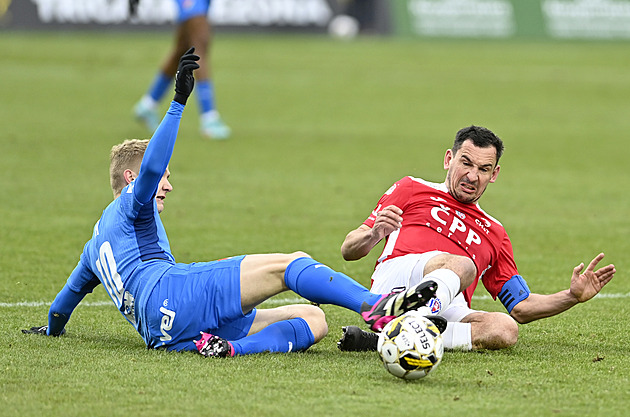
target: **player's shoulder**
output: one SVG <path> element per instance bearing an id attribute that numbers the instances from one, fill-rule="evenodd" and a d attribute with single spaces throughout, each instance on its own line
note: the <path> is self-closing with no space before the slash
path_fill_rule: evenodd
<path id="1" fill-rule="evenodd" d="M 480 213 L 482 213 L 488 221 L 492 222 L 503 228 L 503 226 L 501 222 L 499 220 L 492 216 L 484 210 L 482 209 L 478 203 L 476 203 L 476 207 Z"/>
<path id="2" fill-rule="evenodd" d="M 448 191 L 445 183 L 438 183 L 425 180 L 421 178 L 410 176 L 405 177 L 405 179 L 409 183 L 415 186 L 419 186 L 420 188 L 424 188 L 431 191 L 436 191 L 444 193 L 448 193 Z"/>

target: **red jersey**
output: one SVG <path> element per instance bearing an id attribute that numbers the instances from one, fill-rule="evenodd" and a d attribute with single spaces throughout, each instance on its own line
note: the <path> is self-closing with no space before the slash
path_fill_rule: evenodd
<path id="1" fill-rule="evenodd" d="M 380 199 L 377 206 L 363 224 L 373 228 L 377 212 L 390 205 L 394 205 L 403 210 L 402 227 L 386 237 L 386 243 L 377 263 L 400 256 L 413 253 L 421 253 L 437 250 L 453 254 L 467 256 L 475 263 L 478 273 L 476 280 L 463 292 L 468 305 L 480 278 L 490 294 L 495 300 L 505 282 L 518 273 L 513 256 L 513 249 L 507 233 L 501 224 L 482 210 L 477 203 L 473 204 L 460 203 L 449 194 L 445 184 L 432 183 L 408 176 L 395 183 Z"/>

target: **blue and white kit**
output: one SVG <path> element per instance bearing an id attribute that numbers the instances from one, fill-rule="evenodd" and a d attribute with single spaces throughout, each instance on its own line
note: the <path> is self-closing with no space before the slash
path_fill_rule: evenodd
<path id="1" fill-rule="evenodd" d="M 212 262 L 185 264 L 176 263 L 171 251 L 165 230 L 158 212 L 155 196 L 161 179 L 171 158 L 184 106 L 173 101 L 165 117 L 147 146 L 138 177 L 122 190 L 121 195 L 109 204 L 94 227 L 92 238 L 85 244 L 80 260 L 50 308 L 48 334 L 56 335 L 62 331 L 73 310 L 85 296 L 101 283 L 120 312 L 137 330 L 149 348 L 164 347 L 177 350 L 196 350 L 193 340 L 202 329 L 224 337 L 237 339 L 246 335 L 255 315 L 255 310 L 244 316 L 240 304 L 240 257 Z"/>

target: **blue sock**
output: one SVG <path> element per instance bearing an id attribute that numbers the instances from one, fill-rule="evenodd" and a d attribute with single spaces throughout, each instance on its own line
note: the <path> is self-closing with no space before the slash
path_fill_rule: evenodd
<path id="1" fill-rule="evenodd" d="M 297 259 L 290 263 L 285 272 L 285 282 L 288 287 L 299 295 L 315 303 L 338 305 L 359 313 L 361 306 L 364 302 L 371 305 L 380 299 L 380 294 L 374 294 L 345 274 L 337 272 L 326 266 L 310 258 L 304 257 Z"/>
<path id="2" fill-rule="evenodd" d="M 170 77 L 161 72 L 159 72 L 155 77 L 148 91 L 148 95 L 152 97 L 158 103 L 170 87 L 172 81 L 172 77 Z"/>
<path id="3" fill-rule="evenodd" d="M 206 113 L 211 111 L 215 109 L 214 100 L 214 89 L 213 84 L 211 80 L 203 80 L 196 82 L 195 88 L 195 93 L 198 100 L 199 108 L 201 114 Z"/>
<path id="4" fill-rule="evenodd" d="M 230 341 L 235 351 L 235 355 L 242 355 L 266 352 L 283 352 L 300 351 L 308 349 L 314 342 L 314 336 L 305 320 L 301 318 L 296 318 L 274 323 L 254 334 L 235 341 Z"/>

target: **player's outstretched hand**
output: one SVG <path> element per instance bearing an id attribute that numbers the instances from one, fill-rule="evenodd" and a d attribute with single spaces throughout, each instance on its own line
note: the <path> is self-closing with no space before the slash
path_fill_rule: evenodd
<path id="1" fill-rule="evenodd" d="M 29 329 L 21 329 L 22 333 L 27 334 L 37 334 L 47 336 L 48 325 L 43 325 L 45 326 L 36 326 L 32 327 Z M 61 335 L 65 334 L 65 329 L 64 328 L 60 334 Z"/>
<path id="2" fill-rule="evenodd" d="M 616 271 L 614 265 L 611 264 L 595 270 L 598 263 L 604 258 L 604 254 L 600 253 L 591 261 L 583 274 L 584 262 L 574 268 L 571 281 L 570 290 L 571 294 L 576 298 L 578 302 L 584 302 L 589 300 L 599 293 L 604 286 L 612 279 Z"/>
<path id="3" fill-rule="evenodd" d="M 194 54 L 195 47 L 191 47 L 180 59 L 175 79 L 175 93 L 174 100 L 181 104 L 185 105 L 188 98 L 193 91 L 194 83 L 194 78 L 192 74 L 195 69 L 199 68 L 199 64 L 197 62 L 200 58 L 199 56 Z"/>

